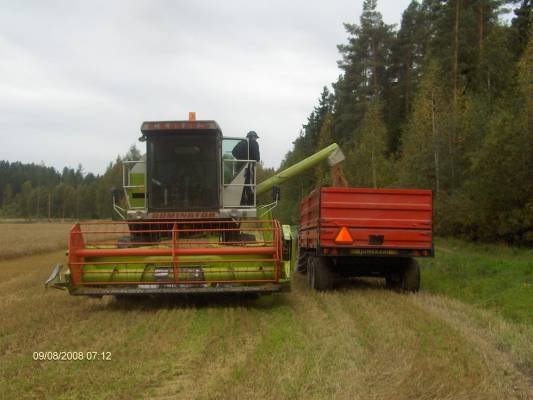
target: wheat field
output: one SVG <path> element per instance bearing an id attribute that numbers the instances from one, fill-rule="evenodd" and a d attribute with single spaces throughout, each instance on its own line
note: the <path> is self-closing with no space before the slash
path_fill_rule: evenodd
<path id="1" fill-rule="evenodd" d="M 32 223 L 0 223 L 0 260 L 4 260 L 24 256 L 42 253 L 62 249 L 67 247 L 68 233 L 74 223 L 59 223 L 61 222 L 47 223 L 40 222 Z"/>

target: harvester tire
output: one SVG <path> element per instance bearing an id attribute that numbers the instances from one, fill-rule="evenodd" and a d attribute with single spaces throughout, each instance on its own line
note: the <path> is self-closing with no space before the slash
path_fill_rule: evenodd
<path id="1" fill-rule="evenodd" d="M 332 263 L 331 259 L 327 257 L 315 256 L 311 256 L 310 258 L 311 272 L 310 270 L 311 280 L 310 278 L 312 288 L 318 291 L 325 291 L 333 289 L 334 279 L 335 276 L 332 269 Z"/>
<path id="2" fill-rule="evenodd" d="M 420 287 L 420 268 L 418 262 L 413 258 L 407 258 L 398 270 L 386 276 L 386 284 L 387 288 L 398 291 L 405 292 L 418 292 Z"/>
<path id="3" fill-rule="evenodd" d="M 128 248 L 132 247 L 131 243 L 131 239 L 130 236 L 122 236 L 124 237 L 120 237 L 117 241 L 117 247 L 120 248 Z"/>

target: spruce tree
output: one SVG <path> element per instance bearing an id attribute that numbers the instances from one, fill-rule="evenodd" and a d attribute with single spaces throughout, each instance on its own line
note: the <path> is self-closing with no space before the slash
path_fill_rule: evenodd
<path id="1" fill-rule="evenodd" d="M 361 124 L 365 111 L 367 102 L 375 98 L 381 99 L 389 87 L 388 82 L 389 76 L 387 72 L 390 62 L 390 46 L 393 39 L 393 27 L 384 23 L 381 15 L 376 9 L 378 0 L 365 0 L 364 3 L 359 25 L 351 24 L 344 24 L 349 35 L 348 44 L 338 46 L 343 59 L 338 63 L 344 74 L 334 86 L 336 99 L 335 107 L 334 138 L 343 143 L 353 142 L 353 137 L 358 131 L 357 127 Z"/>
<path id="2" fill-rule="evenodd" d="M 530 38 L 533 24 L 532 10 L 533 6 L 533 0 L 521 0 L 520 7 L 514 10 L 515 17 L 512 19 L 511 32 L 509 40 L 509 45 L 517 59 L 521 56 L 528 42 L 529 36 Z"/>
<path id="3" fill-rule="evenodd" d="M 464 187 L 476 208 L 472 210 L 479 222 L 476 236 L 482 239 L 491 240 L 502 238 L 509 242 L 526 243 L 533 243 L 533 171 L 533 124 L 531 120 L 533 113 L 533 75 L 530 68 L 533 63 L 533 40 L 530 39 L 517 66 L 519 83 L 515 93 L 502 100 L 490 119 L 488 126 L 488 133 L 479 151 L 474 155 L 471 178 Z"/>
<path id="4" fill-rule="evenodd" d="M 446 134 L 449 123 L 449 111 L 450 107 L 446 93 L 441 81 L 441 70 L 434 60 L 430 60 L 420 84 L 413 105 L 413 111 L 410 116 L 402 137 L 402 156 L 400 164 L 400 183 L 404 186 L 433 189 L 438 195 L 442 188 L 442 179 L 443 172 L 441 167 L 444 147 L 446 142 Z"/>
<path id="5" fill-rule="evenodd" d="M 333 143 L 332 134 L 333 119 L 332 115 L 329 113 L 325 115 L 325 116 L 320 130 L 317 151 Z M 327 186 L 331 184 L 331 180 L 330 171 L 329 167 L 322 162 L 316 169 L 316 179 L 315 177 L 316 186 Z"/>
<path id="6" fill-rule="evenodd" d="M 386 141 L 387 137 L 387 131 L 382 114 L 382 103 L 378 100 L 374 100 L 368 103 L 366 112 L 362 121 L 359 134 L 353 148 L 349 153 L 349 159 L 347 163 L 347 177 L 351 184 L 360 187 L 372 187 L 374 188 L 383 187 L 392 182 L 390 165 L 386 155 L 387 151 Z"/>
<path id="7" fill-rule="evenodd" d="M 389 77 L 388 81 L 389 87 L 388 96 L 384 99 L 389 110 L 386 121 L 389 130 L 388 147 L 390 152 L 397 151 L 400 139 L 401 129 L 410 111 L 416 88 L 419 81 L 425 52 L 430 35 L 431 25 L 422 7 L 418 2 L 413 0 L 402 15 L 400 28 L 391 47 L 391 63 L 388 73 Z"/>

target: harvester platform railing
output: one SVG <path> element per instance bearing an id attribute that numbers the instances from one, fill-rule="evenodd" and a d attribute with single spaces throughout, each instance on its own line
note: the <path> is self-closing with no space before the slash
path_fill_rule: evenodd
<path id="1" fill-rule="evenodd" d="M 139 165 L 146 165 L 144 160 L 122 160 L 123 172 L 123 185 L 124 195 L 127 202 L 127 209 L 145 209 L 145 205 L 147 204 L 146 189 L 146 175 L 147 174 L 143 173 L 143 184 L 132 184 L 132 168 L 133 168 Z M 144 201 L 142 206 L 136 206 L 132 204 L 128 195 L 128 190 L 135 190 L 135 189 L 139 190 L 142 189 L 144 196 Z"/>
<path id="2" fill-rule="evenodd" d="M 274 220 L 215 221 L 170 221 L 166 222 L 132 221 L 89 222 L 76 224 L 70 232 L 69 253 L 69 266 L 72 286 L 84 286 L 133 285 L 137 288 L 158 286 L 162 288 L 177 287 L 210 287 L 226 285 L 278 283 L 281 277 L 281 262 L 282 254 L 279 222 Z"/>
<path id="3" fill-rule="evenodd" d="M 224 191 L 234 189 L 237 196 L 232 199 L 232 200 L 224 202 L 224 208 L 255 208 L 257 204 L 256 187 L 256 167 L 257 161 L 255 160 L 223 159 L 222 175 L 222 179 Z M 245 174 L 247 169 L 254 174 L 250 178 L 250 183 L 245 183 L 244 176 L 242 178 L 242 183 L 232 183 L 234 178 L 236 178 L 240 173 Z M 241 195 L 245 188 L 249 188 L 249 192 L 253 195 L 252 201 L 247 204 L 242 204 L 241 199 Z M 228 176 L 228 165 L 231 172 Z M 229 180 L 231 182 L 225 182 Z"/>

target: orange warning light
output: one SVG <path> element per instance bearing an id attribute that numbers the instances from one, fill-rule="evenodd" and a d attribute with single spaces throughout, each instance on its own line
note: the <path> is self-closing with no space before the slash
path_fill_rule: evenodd
<path id="1" fill-rule="evenodd" d="M 351 244 L 353 243 L 353 239 L 348 229 L 345 226 L 341 228 L 334 241 L 338 244 Z"/>
<path id="2" fill-rule="evenodd" d="M 196 113 L 194 112 L 189 112 L 189 121 L 196 121 Z"/>

